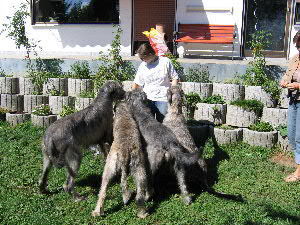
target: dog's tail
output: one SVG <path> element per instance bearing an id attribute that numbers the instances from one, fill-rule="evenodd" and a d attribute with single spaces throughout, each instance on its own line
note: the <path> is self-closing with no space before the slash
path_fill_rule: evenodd
<path id="1" fill-rule="evenodd" d="M 199 160 L 199 156 L 200 157 L 198 152 L 191 152 L 193 153 L 187 152 L 182 152 L 182 150 L 179 146 L 173 145 L 172 147 L 171 145 L 170 151 L 169 151 L 171 155 L 172 156 L 174 157 L 176 161 L 181 163 L 186 166 L 194 165 Z"/>
<path id="2" fill-rule="evenodd" d="M 55 145 L 52 140 L 46 141 L 45 139 L 43 145 L 43 150 L 45 154 L 49 157 L 50 161 L 52 162 L 55 167 L 60 168 L 64 167 L 65 165 L 65 156 L 64 152 L 60 152 L 55 146 Z"/>

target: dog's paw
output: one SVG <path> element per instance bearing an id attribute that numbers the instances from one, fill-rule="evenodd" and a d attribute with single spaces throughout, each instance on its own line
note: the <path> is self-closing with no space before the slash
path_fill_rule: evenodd
<path id="1" fill-rule="evenodd" d="M 92 216 L 95 217 L 104 216 L 104 212 L 102 210 L 98 211 L 96 211 L 96 210 L 92 212 Z"/>
<path id="2" fill-rule="evenodd" d="M 128 205 L 130 201 L 130 199 L 131 201 L 134 193 L 132 190 L 129 190 L 124 193 L 123 194 L 123 201 L 124 205 Z"/>
<path id="3" fill-rule="evenodd" d="M 87 197 L 79 194 L 80 193 L 73 193 L 73 197 L 75 202 L 79 202 L 87 199 Z"/>
<path id="4" fill-rule="evenodd" d="M 183 199 L 182 199 L 185 204 L 188 205 L 192 203 L 192 198 L 189 196 L 184 196 Z"/>
<path id="5" fill-rule="evenodd" d="M 141 218 L 142 219 L 146 218 L 149 214 L 146 210 L 141 210 L 137 213 L 137 217 Z"/>

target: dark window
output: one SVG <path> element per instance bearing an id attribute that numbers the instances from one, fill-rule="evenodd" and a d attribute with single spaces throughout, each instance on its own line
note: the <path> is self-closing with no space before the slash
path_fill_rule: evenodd
<path id="1" fill-rule="evenodd" d="M 45 22 L 66 23 L 72 24 L 83 23 L 119 23 L 119 0 L 32 0 L 33 8 L 33 23 Z"/>
<path id="2" fill-rule="evenodd" d="M 296 25 L 300 25 L 300 3 L 296 3 L 295 12 L 295 23 Z"/>

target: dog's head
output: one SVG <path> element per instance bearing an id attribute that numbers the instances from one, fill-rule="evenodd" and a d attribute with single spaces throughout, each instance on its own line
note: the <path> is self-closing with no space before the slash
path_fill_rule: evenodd
<path id="1" fill-rule="evenodd" d="M 141 103 L 146 104 L 147 102 L 147 97 L 145 92 L 139 89 L 135 89 L 135 90 L 130 91 L 126 93 L 126 99 L 128 103 L 133 104 L 139 104 Z"/>
<path id="2" fill-rule="evenodd" d="M 177 86 L 172 86 L 168 89 L 167 94 L 167 98 L 170 105 L 175 105 L 179 107 L 181 107 L 183 102 L 184 93 L 180 87 L 180 86 L 175 85 Z"/>
<path id="3" fill-rule="evenodd" d="M 125 95 L 125 90 L 124 92 L 123 87 L 121 83 L 116 81 L 108 80 L 110 81 L 106 81 L 106 82 L 102 87 L 99 92 L 100 93 L 104 93 L 108 95 L 112 100 L 120 100 L 124 99 Z"/>

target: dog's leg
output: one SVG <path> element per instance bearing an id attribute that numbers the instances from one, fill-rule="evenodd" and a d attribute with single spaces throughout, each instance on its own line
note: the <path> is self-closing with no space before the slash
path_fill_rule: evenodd
<path id="1" fill-rule="evenodd" d="M 84 199 L 84 197 L 79 195 L 80 194 L 74 191 L 75 182 L 75 178 L 79 169 L 82 157 L 82 155 L 79 147 L 75 147 L 75 145 L 71 146 L 73 147 L 68 147 L 65 157 L 66 161 L 67 172 L 68 172 L 66 184 L 63 186 L 65 191 L 71 194 L 72 194 L 75 199 L 75 201 L 80 201 Z"/>
<path id="2" fill-rule="evenodd" d="M 41 193 L 48 193 L 47 186 L 48 175 L 50 170 L 52 166 L 52 164 L 47 154 L 45 153 L 43 153 L 43 168 L 42 175 L 39 181 L 39 189 Z"/>
<path id="3" fill-rule="evenodd" d="M 133 194 L 133 190 L 132 192 L 128 187 L 127 181 L 128 175 L 128 170 L 127 165 L 123 165 L 125 164 L 121 165 L 121 183 L 122 193 L 123 201 L 124 205 L 127 205 L 131 199 Z"/>
<path id="4" fill-rule="evenodd" d="M 187 189 L 185 177 L 185 170 L 182 165 L 177 165 L 179 164 L 175 162 L 174 169 L 177 179 L 178 183 L 181 193 L 183 200 L 184 203 L 188 205 L 190 204 L 192 200 L 191 197 L 188 192 Z"/>
<path id="5" fill-rule="evenodd" d="M 145 200 L 146 190 L 148 189 L 147 180 L 146 168 L 143 166 L 145 165 L 141 160 L 138 166 L 137 164 L 137 167 L 134 175 L 137 189 L 136 202 L 138 209 L 138 211 L 137 216 L 140 218 L 144 218 L 149 215 L 148 214 L 145 205 Z"/>
<path id="6" fill-rule="evenodd" d="M 118 164 L 117 152 L 110 152 L 107 158 L 102 177 L 102 181 L 100 190 L 98 196 L 98 200 L 95 208 L 93 212 L 92 211 L 92 216 L 103 216 L 104 214 L 104 202 L 106 197 L 106 193 L 110 183 L 115 176 L 119 170 L 117 163 Z"/>

